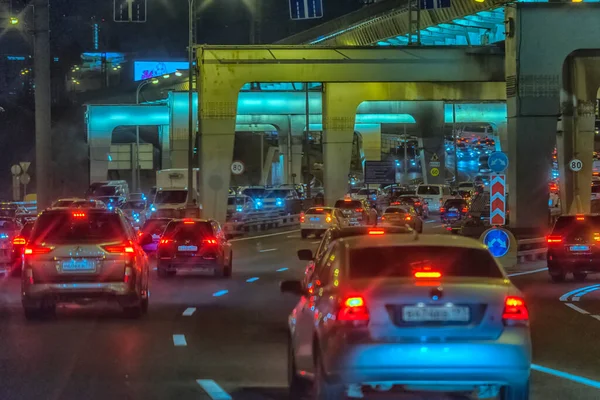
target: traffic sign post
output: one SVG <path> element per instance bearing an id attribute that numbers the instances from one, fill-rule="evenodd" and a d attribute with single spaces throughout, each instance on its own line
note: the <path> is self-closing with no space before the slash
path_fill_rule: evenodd
<path id="1" fill-rule="evenodd" d="M 396 169 L 394 160 L 390 162 L 386 161 L 365 161 L 365 175 L 364 184 L 384 184 L 388 185 L 396 183 Z"/>
<path id="2" fill-rule="evenodd" d="M 500 174 L 504 172 L 507 168 L 509 163 L 507 155 L 505 153 L 498 151 L 491 153 L 488 159 L 488 166 L 494 173 Z"/>
<path id="3" fill-rule="evenodd" d="M 574 172 L 578 172 L 583 168 L 583 164 L 582 161 L 576 158 L 573 158 L 569 163 L 569 168 Z"/>
<path id="4" fill-rule="evenodd" d="M 289 0 L 290 19 L 297 20 L 318 19 L 323 17 L 323 7 L 322 0 Z"/>
<path id="5" fill-rule="evenodd" d="M 147 15 L 147 0 L 113 0 L 113 17 L 115 22 L 131 22 L 142 23 L 146 22 Z"/>
<path id="6" fill-rule="evenodd" d="M 239 161 L 234 161 L 231 165 L 231 172 L 235 175 L 239 175 L 243 174 L 245 170 L 245 166 L 243 162 Z"/>
<path id="7" fill-rule="evenodd" d="M 440 172 L 438 168 L 431 168 L 430 173 L 433 177 L 437 177 L 438 176 Z"/>
<path id="8" fill-rule="evenodd" d="M 430 161 L 429 164 L 430 167 L 439 168 L 441 165 L 437 153 L 434 153 L 432 156 Z M 436 175 L 435 175 L 433 176 L 438 176 Z"/>
<path id="9" fill-rule="evenodd" d="M 496 226 L 501 226 L 506 224 L 506 191 L 505 185 L 506 179 L 505 175 L 499 174 L 497 175 L 491 175 L 490 184 L 490 224 Z"/>
<path id="10" fill-rule="evenodd" d="M 518 248 L 516 239 L 512 233 L 506 229 L 502 228 L 492 228 L 487 230 L 481 235 L 480 240 L 488 249 L 492 255 L 502 266 L 505 270 L 514 267 L 517 263 L 517 252 Z"/>

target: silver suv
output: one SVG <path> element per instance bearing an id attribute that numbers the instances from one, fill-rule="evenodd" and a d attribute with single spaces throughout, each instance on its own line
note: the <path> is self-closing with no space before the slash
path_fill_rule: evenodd
<path id="1" fill-rule="evenodd" d="M 96 209 L 50 209 L 41 213 L 33 228 L 30 239 L 23 251 L 22 296 L 22 305 L 27 319 L 54 312 L 57 303 L 64 302 L 86 303 L 92 300 L 105 299 L 117 301 L 128 316 L 137 317 L 148 311 L 148 297 L 149 265 L 147 256 L 136 241 L 136 234 L 121 212 Z"/>

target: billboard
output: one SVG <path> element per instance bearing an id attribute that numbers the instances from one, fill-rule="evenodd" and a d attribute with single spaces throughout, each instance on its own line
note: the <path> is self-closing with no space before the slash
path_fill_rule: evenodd
<path id="1" fill-rule="evenodd" d="M 188 61 L 134 61 L 134 80 L 137 81 L 158 77 L 162 75 L 176 72 L 178 70 L 188 70 Z"/>

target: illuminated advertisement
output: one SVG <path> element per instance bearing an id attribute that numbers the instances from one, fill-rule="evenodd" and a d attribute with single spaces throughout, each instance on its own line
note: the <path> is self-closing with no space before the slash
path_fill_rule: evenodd
<path id="1" fill-rule="evenodd" d="M 148 79 L 166 74 L 174 73 L 178 70 L 188 70 L 188 61 L 134 61 L 134 80 L 137 81 Z"/>

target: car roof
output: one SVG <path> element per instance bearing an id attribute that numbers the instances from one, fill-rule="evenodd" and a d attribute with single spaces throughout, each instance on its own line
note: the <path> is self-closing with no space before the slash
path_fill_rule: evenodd
<path id="1" fill-rule="evenodd" d="M 456 235 L 429 234 L 419 235 L 391 234 L 386 234 L 382 235 L 369 235 L 340 238 L 340 243 L 347 245 L 353 248 L 386 247 L 389 246 L 432 246 L 455 247 L 469 248 L 474 249 L 487 250 L 487 247 L 482 243 L 474 239 Z"/>
<path id="2" fill-rule="evenodd" d="M 338 228 L 331 228 L 335 233 L 336 239 L 359 236 L 368 236 L 369 231 L 376 230 L 383 230 L 385 233 L 390 232 L 389 234 L 400 234 L 404 235 L 413 232 L 412 228 L 400 226 L 383 226 L 379 227 L 357 226 L 352 227 Z"/>

